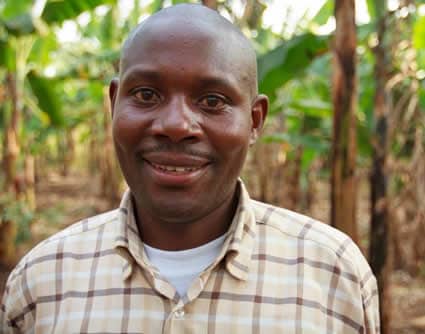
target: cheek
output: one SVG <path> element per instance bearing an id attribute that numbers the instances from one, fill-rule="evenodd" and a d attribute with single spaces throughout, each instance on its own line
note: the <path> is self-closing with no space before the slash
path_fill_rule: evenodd
<path id="1" fill-rule="evenodd" d="M 132 146 L 137 144 L 143 135 L 146 122 L 140 114 L 138 115 L 134 113 L 130 112 L 121 111 L 116 113 L 112 123 L 112 128 L 114 140 L 121 146 Z"/>
<path id="2" fill-rule="evenodd" d="M 236 149 L 244 147 L 248 145 L 251 132 L 251 123 L 247 118 L 243 117 L 239 117 L 226 122 L 226 121 L 221 124 L 218 130 L 220 132 L 220 136 L 223 137 L 223 145 L 227 144 L 229 147 L 229 149 Z"/>
<path id="3" fill-rule="evenodd" d="M 231 122 L 222 122 L 215 130 L 210 132 L 211 141 L 218 152 L 220 152 L 223 158 L 236 161 L 236 160 L 240 160 L 242 164 L 249 146 L 251 128 L 249 122 L 245 119 L 238 119 Z"/>

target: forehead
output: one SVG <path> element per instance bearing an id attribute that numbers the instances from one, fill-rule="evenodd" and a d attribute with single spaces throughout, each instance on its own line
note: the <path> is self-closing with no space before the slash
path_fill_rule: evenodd
<path id="1" fill-rule="evenodd" d="M 169 68 L 184 70 L 188 75 L 193 71 L 206 73 L 217 76 L 231 76 L 237 82 L 249 84 L 252 74 L 252 57 L 247 56 L 247 46 L 243 44 L 237 32 L 221 27 L 213 22 L 206 22 L 185 18 L 166 17 L 157 19 L 141 27 L 136 31 L 128 42 L 126 47 L 123 51 L 121 63 L 121 76 L 123 76 L 134 67 L 146 67 L 153 66 L 157 69 L 171 70 Z"/>

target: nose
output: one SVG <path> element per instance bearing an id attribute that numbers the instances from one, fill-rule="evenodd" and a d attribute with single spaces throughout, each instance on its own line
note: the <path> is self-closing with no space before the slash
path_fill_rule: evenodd
<path id="1" fill-rule="evenodd" d="M 184 97 L 175 97 L 165 104 L 161 110 L 156 111 L 155 118 L 152 124 L 152 129 L 153 135 L 161 137 L 167 137 L 173 142 L 179 142 L 185 140 L 196 140 L 201 134 L 201 129 L 199 125 L 197 113 L 194 111 Z"/>

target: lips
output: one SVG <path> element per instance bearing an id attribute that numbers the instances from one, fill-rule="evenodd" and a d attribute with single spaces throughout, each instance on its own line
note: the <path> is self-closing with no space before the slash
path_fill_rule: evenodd
<path id="1" fill-rule="evenodd" d="M 191 166 L 193 167 L 187 166 L 176 166 L 160 164 L 155 163 L 148 160 L 147 161 L 151 166 L 160 171 L 174 173 L 179 174 L 183 174 L 193 172 L 201 169 L 203 167 L 201 166 Z"/>
<path id="2" fill-rule="evenodd" d="M 191 154 L 185 154 L 173 152 L 150 152 L 142 155 L 141 157 L 144 162 L 145 160 L 145 165 L 152 181 L 159 185 L 177 187 L 193 184 L 202 178 L 208 170 L 208 167 L 213 161 L 204 156 Z"/>

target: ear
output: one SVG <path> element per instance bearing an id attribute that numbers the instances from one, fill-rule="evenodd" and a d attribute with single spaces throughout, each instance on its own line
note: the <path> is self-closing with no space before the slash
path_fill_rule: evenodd
<path id="1" fill-rule="evenodd" d="M 117 96 L 119 85 L 119 79 L 117 78 L 113 78 L 110 83 L 109 88 L 109 95 L 111 110 L 112 118 L 114 114 L 116 96 Z"/>
<path id="2" fill-rule="evenodd" d="M 259 136 L 264 125 L 265 119 L 268 112 L 269 105 L 268 96 L 260 94 L 254 100 L 251 109 L 252 125 L 250 143 L 252 146 L 256 141 Z"/>

